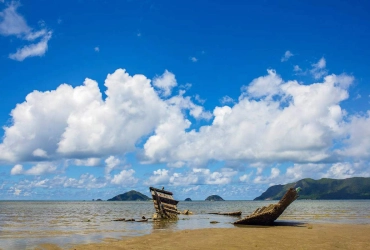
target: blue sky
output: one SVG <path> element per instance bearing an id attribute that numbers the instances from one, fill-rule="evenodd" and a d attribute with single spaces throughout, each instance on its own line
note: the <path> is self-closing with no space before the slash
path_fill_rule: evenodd
<path id="1" fill-rule="evenodd" d="M 253 199 L 271 185 L 293 182 L 303 178 L 344 178 L 370 175 L 370 76 L 370 19 L 368 15 L 370 3 L 363 1 L 161 1 L 82 1 L 14 1 L 0 0 L 0 84 L 1 88 L 0 125 L 0 197 L 7 200 L 52 199 L 108 199 L 117 194 L 133 189 L 149 194 L 148 186 L 163 186 L 173 191 L 178 199 L 190 198 L 202 200 L 213 193 L 228 199 Z"/>

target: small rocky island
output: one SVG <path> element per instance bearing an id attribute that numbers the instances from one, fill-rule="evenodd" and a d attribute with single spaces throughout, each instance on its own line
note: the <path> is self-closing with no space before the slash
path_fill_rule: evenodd
<path id="1" fill-rule="evenodd" d="M 187 198 L 183 201 L 192 201 L 192 199 L 191 198 Z"/>
<path id="2" fill-rule="evenodd" d="M 212 196 L 208 196 L 205 200 L 206 201 L 224 201 L 224 199 L 217 195 L 210 195 Z"/>
<path id="3" fill-rule="evenodd" d="M 121 194 L 118 195 L 110 199 L 107 200 L 109 201 L 147 201 L 152 199 L 141 193 L 134 190 L 131 190 L 131 191 Z"/>

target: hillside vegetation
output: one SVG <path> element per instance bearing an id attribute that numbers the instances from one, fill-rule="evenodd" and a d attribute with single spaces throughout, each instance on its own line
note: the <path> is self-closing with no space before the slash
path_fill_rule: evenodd
<path id="1" fill-rule="evenodd" d="M 121 194 L 118 195 L 110 199 L 107 200 L 109 201 L 143 201 L 152 200 L 149 197 L 141 193 L 134 190 L 131 190 L 131 191 Z"/>
<path id="2" fill-rule="evenodd" d="M 316 200 L 320 199 L 324 200 L 341 199 L 370 199 L 370 178 L 358 177 L 352 177 L 354 178 L 342 179 L 333 179 L 325 178 L 318 180 L 308 178 L 300 180 L 295 183 L 291 183 L 284 185 L 277 185 L 269 187 L 261 196 L 255 198 L 254 200 L 280 200 L 281 198 L 290 187 L 301 187 L 302 189 L 299 194 L 299 199 L 312 199 Z"/>

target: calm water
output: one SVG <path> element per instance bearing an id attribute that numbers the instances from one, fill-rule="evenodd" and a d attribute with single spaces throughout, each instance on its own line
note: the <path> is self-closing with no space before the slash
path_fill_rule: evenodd
<path id="1" fill-rule="evenodd" d="M 138 219 L 143 215 L 150 218 L 154 211 L 153 202 L 37 202 L 33 201 L 23 202 L 0 201 L 0 249 L 8 250 L 25 249 L 32 249 L 35 245 L 46 242 L 60 245 L 66 248 L 74 244 L 100 241 L 105 238 L 120 238 L 148 234 L 154 231 L 163 230 L 176 230 L 221 227 L 234 227 L 231 223 L 239 218 L 226 216 L 212 215 L 206 213 L 213 212 L 243 211 L 243 217 L 253 212 L 257 208 L 274 202 L 268 201 L 238 201 L 208 202 L 204 201 L 180 202 L 178 207 L 180 211 L 189 209 L 195 213 L 189 216 L 179 215 L 180 220 L 176 222 L 165 223 L 151 222 L 144 223 L 132 222 L 111 221 L 118 218 L 131 218 Z M 310 201 L 294 201 L 277 221 L 307 223 L 337 223 L 370 224 L 370 201 L 366 200 L 346 201 Z M 218 225 L 209 223 L 213 220 L 219 221 Z"/>

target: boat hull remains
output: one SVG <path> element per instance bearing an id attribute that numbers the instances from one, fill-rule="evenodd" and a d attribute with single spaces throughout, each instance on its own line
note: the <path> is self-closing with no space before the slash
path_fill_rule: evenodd
<path id="1" fill-rule="evenodd" d="M 177 219 L 177 215 L 181 213 L 177 210 L 177 205 L 179 201 L 173 199 L 173 193 L 163 189 L 158 189 L 153 187 L 149 187 L 153 199 L 154 207 L 156 211 L 157 212 L 153 215 L 153 219 Z"/>
<path id="2" fill-rule="evenodd" d="M 249 225 L 272 225 L 274 222 L 284 211 L 292 202 L 298 198 L 298 193 L 299 189 L 290 188 L 282 198 L 277 204 L 270 204 L 270 205 L 266 207 L 258 208 L 250 215 L 246 217 L 236 221 L 232 224 L 238 225 L 236 224 Z"/>

